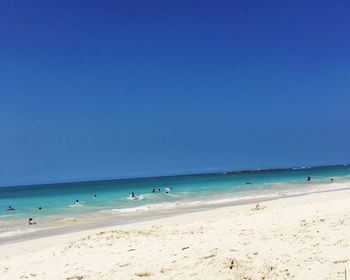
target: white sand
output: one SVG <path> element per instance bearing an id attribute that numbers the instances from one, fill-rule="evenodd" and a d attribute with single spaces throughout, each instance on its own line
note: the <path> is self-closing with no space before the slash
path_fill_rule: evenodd
<path id="1" fill-rule="evenodd" d="M 347 266 L 350 280 L 350 190 L 322 193 L 299 197 L 287 198 L 261 203 L 262 209 L 252 210 L 256 205 L 234 206 L 199 212 L 179 215 L 164 219 L 102 229 L 80 232 L 0 246 L 0 279 L 151 279 L 340 279 L 345 279 L 344 272 Z"/>

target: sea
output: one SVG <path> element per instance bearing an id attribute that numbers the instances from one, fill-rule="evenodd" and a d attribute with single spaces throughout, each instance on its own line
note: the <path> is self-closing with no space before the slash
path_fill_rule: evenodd
<path id="1" fill-rule="evenodd" d="M 250 202 L 256 202 L 284 197 L 308 194 L 318 192 L 332 191 L 350 188 L 350 165 L 345 164 L 333 166 L 303 167 L 272 169 L 242 170 L 236 170 L 214 173 L 129 179 L 50 184 L 4 187 L 0 187 L 0 240 L 20 240 L 22 236 L 30 237 L 33 233 L 47 230 L 56 231 L 61 228 L 68 228 L 77 225 L 98 225 L 102 220 L 107 224 L 116 224 L 130 221 L 136 218 L 147 219 L 165 213 L 176 213 L 204 209 L 226 205 L 242 204 Z M 36 221 L 35 225 L 28 225 L 29 217 Z M 133 191 L 135 198 L 130 197 Z M 16 210 L 8 210 L 9 207 Z"/>

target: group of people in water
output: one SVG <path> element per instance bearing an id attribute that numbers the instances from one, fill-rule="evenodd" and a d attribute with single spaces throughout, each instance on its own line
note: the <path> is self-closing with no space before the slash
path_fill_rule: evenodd
<path id="1" fill-rule="evenodd" d="M 138 200 L 143 198 L 143 196 L 138 196 L 134 193 L 136 192 L 131 192 L 130 197 L 129 195 L 129 199 L 134 200 Z M 154 193 L 160 193 L 161 191 L 161 189 L 159 188 L 153 188 L 151 192 Z M 165 187 L 165 193 L 167 193 L 167 194 L 173 190 L 173 188 L 171 187 Z"/>
<path id="2" fill-rule="evenodd" d="M 134 193 L 136 192 L 131 192 L 130 197 L 130 199 L 135 200 L 137 200 L 141 197 L 139 197 Z M 36 222 L 31 216 L 28 220 L 28 224 L 31 225 L 35 225 L 36 223 Z M 4 210 L 9 211 L 14 211 L 17 209 L 11 205 L 10 205 Z M 152 193 L 160 193 L 162 189 L 158 188 L 153 188 L 152 191 Z M 173 190 L 173 188 L 171 187 L 165 187 L 164 189 L 167 194 Z M 85 202 L 77 200 L 75 201 L 75 205 L 83 204 Z M 312 179 L 309 175 L 306 179 L 307 182 L 311 182 Z M 30 210 L 42 210 L 42 208 L 40 205 L 38 208 L 32 209 Z M 329 181 L 334 182 L 334 180 L 332 177 Z M 98 196 L 95 194 L 92 196 L 95 198 Z M 250 182 L 246 182 L 246 184 L 253 184 Z"/>
<path id="3" fill-rule="evenodd" d="M 161 189 L 159 188 L 153 188 L 152 191 L 152 193 L 161 192 Z M 165 187 L 165 192 L 168 193 L 174 189 L 171 187 Z"/>
<path id="4" fill-rule="evenodd" d="M 36 223 L 34 219 L 30 217 L 28 220 L 28 224 L 31 225 L 35 225 Z M 6 209 L 6 211 L 14 211 L 17 209 L 13 207 L 14 206 L 9 205 Z M 29 209 L 32 210 L 40 210 L 38 211 L 42 210 L 42 207 L 40 206 L 36 209 L 37 208 L 33 209 Z"/>
<path id="5" fill-rule="evenodd" d="M 36 222 L 31 216 L 28 220 L 28 224 L 31 225 L 35 225 L 36 223 Z M 14 211 L 17 209 L 11 205 L 10 205 L 4 210 L 9 211 Z M 32 211 L 36 210 L 41 211 L 43 209 L 40 205 L 38 208 L 27 209 Z M 78 198 L 75 202 L 76 205 L 84 203 L 83 201 L 79 201 Z M 97 196 L 95 193 L 93 197 L 96 198 Z"/>

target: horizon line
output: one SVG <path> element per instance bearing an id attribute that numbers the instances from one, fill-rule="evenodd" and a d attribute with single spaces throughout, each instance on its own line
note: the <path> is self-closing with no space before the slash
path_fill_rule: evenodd
<path id="1" fill-rule="evenodd" d="M 350 163 L 340 163 L 336 164 L 331 164 L 303 166 L 278 167 L 259 168 L 249 169 L 227 169 L 223 170 L 221 169 L 216 171 L 200 172 L 201 171 L 190 173 L 179 173 L 160 175 L 133 177 L 124 177 L 109 179 L 98 179 L 75 181 L 67 181 L 44 183 L 37 183 L 20 185 L 0 186 L 0 188 L 7 188 L 24 187 L 57 185 L 85 183 L 100 182 L 120 181 L 127 180 L 137 180 L 157 178 L 162 178 L 178 176 L 190 176 L 212 174 L 226 173 L 245 172 L 260 171 L 265 172 L 263 171 L 280 170 L 286 170 L 295 168 L 302 169 L 308 169 L 320 167 L 348 166 Z"/>

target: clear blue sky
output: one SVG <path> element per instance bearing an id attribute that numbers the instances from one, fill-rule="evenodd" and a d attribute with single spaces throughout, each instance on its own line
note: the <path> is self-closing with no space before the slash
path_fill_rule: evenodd
<path id="1" fill-rule="evenodd" d="M 83 1 L 0 1 L 0 186 L 10 185 L 185 173 L 230 169 L 329 164 L 349 162 L 350 156 L 350 2 L 345 0 L 329 1 Z"/>

